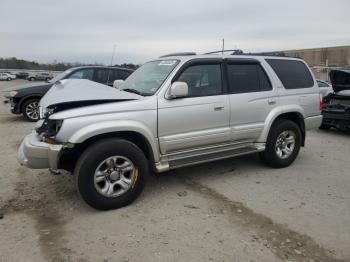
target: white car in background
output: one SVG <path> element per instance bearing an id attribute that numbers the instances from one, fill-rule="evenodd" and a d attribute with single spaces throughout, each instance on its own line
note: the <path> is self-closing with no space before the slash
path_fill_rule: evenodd
<path id="1" fill-rule="evenodd" d="M 16 75 L 15 75 L 8 73 L 0 73 L 0 80 L 5 80 L 10 81 L 16 79 Z"/>
<path id="2" fill-rule="evenodd" d="M 324 98 L 326 96 L 329 94 L 334 92 L 331 84 L 330 84 L 325 81 L 317 79 L 317 81 L 316 79 L 318 85 L 320 89 L 320 92 Z"/>

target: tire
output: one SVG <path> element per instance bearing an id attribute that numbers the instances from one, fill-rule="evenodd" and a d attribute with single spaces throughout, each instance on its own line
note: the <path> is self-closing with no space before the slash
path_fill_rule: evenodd
<path id="1" fill-rule="evenodd" d="M 7 77 L 7 81 L 11 81 L 13 79 L 9 77 L 8 79 Z"/>
<path id="2" fill-rule="evenodd" d="M 46 78 L 46 80 L 47 82 L 51 80 L 51 78 Z"/>
<path id="3" fill-rule="evenodd" d="M 271 127 L 267 140 L 266 145 L 265 151 L 260 153 L 260 155 L 263 161 L 270 166 L 276 168 L 281 168 L 286 167 L 293 163 L 297 156 L 299 152 L 301 145 L 301 141 L 302 137 L 300 128 L 295 122 L 285 119 L 278 119 Z M 294 146 L 292 146 L 292 137 L 294 138 Z"/>
<path id="4" fill-rule="evenodd" d="M 24 117 L 28 120 L 32 122 L 35 122 L 39 120 L 39 103 L 40 99 L 36 98 L 35 98 L 25 101 L 21 109 L 21 111 Z"/>
<path id="5" fill-rule="evenodd" d="M 120 139 L 107 139 L 97 142 L 86 149 L 77 162 L 74 172 L 76 186 L 80 196 L 87 204 L 96 209 L 101 210 L 105 210 L 116 209 L 130 204 L 139 196 L 143 189 L 147 179 L 149 171 L 148 161 L 141 149 L 134 144 L 126 140 Z M 133 168 L 132 171 L 123 172 L 122 165 L 126 171 L 126 167 Z M 121 170 L 108 173 L 112 168 L 116 169 L 121 168 Z M 121 185 L 122 184 L 128 189 L 124 189 Z M 132 165 L 126 165 L 127 162 Z M 121 181 L 129 181 L 126 183 Z"/>
<path id="6" fill-rule="evenodd" d="M 34 81 L 36 79 L 34 77 L 30 77 L 29 80 L 30 81 Z"/>
<path id="7" fill-rule="evenodd" d="M 329 125 L 325 124 L 321 124 L 319 128 L 319 129 L 324 130 L 328 130 L 332 127 Z"/>

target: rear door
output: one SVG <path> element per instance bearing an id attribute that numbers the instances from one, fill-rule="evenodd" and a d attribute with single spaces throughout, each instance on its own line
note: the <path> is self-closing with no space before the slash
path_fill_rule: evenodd
<path id="1" fill-rule="evenodd" d="M 197 59 L 189 62 L 183 66 L 172 80 L 185 82 L 188 84 L 189 92 L 188 97 L 173 99 L 168 99 L 160 97 L 158 103 L 158 131 L 161 153 L 165 154 L 219 144 L 229 142 L 230 138 L 229 121 L 230 112 L 228 96 L 224 84 L 222 72 L 222 59 Z"/>
<path id="2" fill-rule="evenodd" d="M 246 58 L 248 59 L 226 59 L 226 69 L 229 88 L 230 111 L 230 123 L 231 137 L 232 141 L 252 143 L 259 137 L 263 129 L 265 120 L 272 109 L 277 106 L 278 102 L 277 89 L 272 87 L 272 83 L 267 74 L 263 64 L 261 64 L 258 60 Z"/>

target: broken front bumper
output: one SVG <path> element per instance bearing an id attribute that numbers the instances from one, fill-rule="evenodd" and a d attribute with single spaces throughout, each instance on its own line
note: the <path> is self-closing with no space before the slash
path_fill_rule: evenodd
<path id="1" fill-rule="evenodd" d="M 17 154 L 17 159 L 20 164 L 30 168 L 37 169 L 43 169 L 50 168 L 57 169 L 57 165 L 62 147 L 64 145 L 52 145 L 41 141 L 40 138 L 34 130 L 33 132 L 25 137 L 21 144 Z"/>

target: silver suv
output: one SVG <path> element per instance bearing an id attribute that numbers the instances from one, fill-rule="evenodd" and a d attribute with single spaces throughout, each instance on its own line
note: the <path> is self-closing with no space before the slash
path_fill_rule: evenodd
<path id="1" fill-rule="evenodd" d="M 63 80 L 54 85 L 41 101 L 41 119 L 37 124 L 35 130 L 23 140 L 18 153 L 18 159 L 21 164 L 31 168 L 47 168 L 68 170 L 74 174 L 78 190 L 83 199 L 92 207 L 103 210 L 118 208 L 127 205 L 137 198 L 144 186 L 150 170 L 158 172 L 235 156 L 259 152 L 264 162 L 273 167 L 280 168 L 288 166 L 295 160 L 301 147 L 305 144 L 306 129 L 318 127 L 321 123 L 322 96 L 313 75 L 308 67 L 302 60 L 293 58 L 243 55 L 187 55 L 164 56 L 144 64 L 123 82 L 117 80 L 115 84 L 118 89 L 112 89 L 87 80 Z"/>

